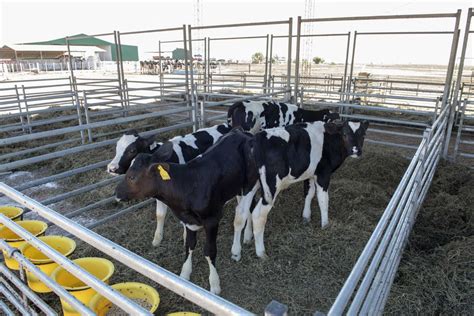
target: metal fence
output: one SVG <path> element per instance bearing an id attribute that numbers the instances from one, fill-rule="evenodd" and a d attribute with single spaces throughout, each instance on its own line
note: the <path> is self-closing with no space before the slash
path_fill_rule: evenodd
<path id="1" fill-rule="evenodd" d="M 418 210 L 425 197 L 441 154 L 448 149 L 452 126 L 457 129 L 454 156 L 473 157 L 459 148 L 473 143 L 467 136 L 472 130 L 472 85 L 462 82 L 462 63 L 453 86 L 454 65 L 458 40 L 460 12 L 449 14 L 370 17 L 350 17 L 306 20 L 299 18 L 297 34 L 292 35 L 292 20 L 195 27 L 189 26 L 143 31 L 106 33 L 114 36 L 118 52 L 116 77 L 100 79 L 76 77 L 72 66 L 69 77 L 28 81 L 0 83 L 0 118 L 9 123 L 1 126 L 0 148 L 6 149 L 0 157 L 0 174 L 40 163 L 48 163 L 58 158 L 78 154 L 87 154 L 100 149 L 111 149 L 120 134 L 133 128 L 138 129 L 144 137 L 187 128 L 194 129 L 224 120 L 226 106 L 238 101 L 253 99 L 275 99 L 297 102 L 301 105 L 338 109 L 343 118 L 369 119 L 374 127 L 370 131 L 368 142 L 411 149 L 416 153 L 375 230 L 329 313 L 336 315 L 347 309 L 349 313 L 382 313 L 402 252 Z M 299 45 L 302 23 L 334 21 L 400 19 L 450 18 L 455 20 L 455 30 L 441 33 L 453 35 L 445 82 L 418 82 L 396 79 L 354 77 L 353 70 L 356 33 L 353 37 L 352 63 L 348 63 L 351 33 L 339 34 L 348 38 L 344 75 L 325 77 L 299 75 Z M 59 206 L 69 199 L 116 183 L 120 178 L 109 178 L 104 171 L 104 179 L 45 197 L 39 202 L 21 193 L 38 186 L 104 168 L 109 160 L 91 161 L 87 164 L 50 174 L 14 187 L 0 183 L 0 192 L 78 238 L 106 253 L 131 268 L 214 313 L 248 313 L 111 242 L 89 230 L 151 203 L 146 201 L 121 209 L 83 227 L 71 219 L 94 209 L 112 204 L 113 194 L 88 203 L 61 215 L 46 206 L 51 205 Z M 120 37 L 138 34 L 180 31 L 184 50 L 192 55 L 192 43 L 202 39 L 205 44 L 205 65 L 199 69 L 187 58 L 183 74 L 165 75 L 160 71 L 157 80 L 142 80 L 126 76 L 120 56 Z M 268 43 L 263 74 L 217 74 L 211 72 L 210 49 L 213 40 L 239 40 L 243 38 L 216 38 L 192 39 L 192 31 L 213 28 L 253 27 L 266 25 L 288 25 L 288 34 L 258 36 Z M 4 266 L 0 265 L 0 273 L 17 287 L 19 293 L 3 284 L 0 290 L 17 308 L 28 312 L 28 301 L 35 303 L 47 314 L 51 312 L 45 304 L 23 286 Z M 272 74 L 271 52 L 273 38 L 288 38 L 287 74 Z M 129 312 L 139 312 L 136 306 L 111 293 L 108 287 L 90 278 L 82 271 L 72 268 L 71 272 Z M 47 247 L 1 215 L 0 222 L 17 231 L 36 247 Z M 0 241 L 0 248 L 7 250 L 29 270 L 39 272 L 21 255 Z M 75 306 L 72 298 L 57 285 L 49 283 L 57 294 Z M 292 76 L 292 41 L 297 40 L 296 69 Z M 143 120 L 167 117 L 166 126 L 157 128 L 156 123 Z M 55 261 L 70 265 L 65 259 L 47 250 Z M 384 139 L 388 136 L 414 140 L 410 143 Z M 467 40 L 465 36 L 461 57 L 464 61 Z M 46 118 L 41 115 L 58 112 L 58 117 Z M 39 279 L 49 282 L 46 277 L 37 272 Z M 17 144 L 26 147 L 18 151 Z M 35 146 L 28 146 L 33 141 L 38 142 Z M 473 17 L 469 9 L 468 21 Z"/>

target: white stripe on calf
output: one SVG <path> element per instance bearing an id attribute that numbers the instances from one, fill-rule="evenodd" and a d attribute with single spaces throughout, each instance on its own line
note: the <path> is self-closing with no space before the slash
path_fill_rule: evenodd
<path id="1" fill-rule="evenodd" d="M 315 188 L 315 184 L 316 178 L 310 178 L 309 180 L 308 178 L 309 184 L 309 189 L 305 198 L 305 203 L 303 213 L 303 217 L 305 221 L 309 222 L 311 219 L 311 203 L 316 191 Z"/>
<path id="2" fill-rule="evenodd" d="M 156 200 L 156 213 L 157 225 L 152 243 L 153 246 L 158 246 L 161 242 L 163 238 L 163 232 L 164 222 L 166 215 L 168 206 L 159 200 Z"/>
<path id="3" fill-rule="evenodd" d="M 190 278 L 192 271 L 192 256 L 193 250 L 189 250 L 189 253 L 187 258 L 183 265 L 181 270 L 180 277 L 181 277 L 187 280 L 190 280 Z"/>
<path id="4" fill-rule="evenodd" d="M 220 281 L 219 276 L 215 267 L 212 263 L 210 257 L 206 256 L 206 259 L 208 262 L 210 272 L 209 274 L 210 292 L 214 294 L 219 295 L 221 291 L 220 285 Z"/>
<path id="5" fill-rule="evenodd" d="M 324 228 L 328 225 L 328 203 L 329 201 L 328 192 L 323 189 L 320 185 L 316 183 L 317 191 L 317 196 L 321 214 L 321 227 Z"/>

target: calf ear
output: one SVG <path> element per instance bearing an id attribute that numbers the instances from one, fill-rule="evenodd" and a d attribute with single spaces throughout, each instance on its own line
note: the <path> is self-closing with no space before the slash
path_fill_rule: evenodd
<path id="1" fill-rule="evenodd" d="M 125 135 L 133 135 L 138 137 L 139 135 L 137 131 L 133 129 L 131 130 L 126 132 Z"/>
<path id="2" fill-rule="evenodd" d="M 366 130 L 367 130 L 369 126 L 369 121 L 365 120 L 361 122 L 361 124 L 365 131 Z"/>
<path id="3" fill-rule="evenodd" d="M 146 147 L 150 146 L 155 140 L 154 136 L 149 136 L 151 137 L 142 138 L 141 140 L 143 145 Z"/>
<path id="4" fill-rule="evenodd" d="M 342 127 L 342 125 L 330 122 L 325 124 L 324 123 L 325 132 L 329 134 L 336 134 L 340 132 Z"/>

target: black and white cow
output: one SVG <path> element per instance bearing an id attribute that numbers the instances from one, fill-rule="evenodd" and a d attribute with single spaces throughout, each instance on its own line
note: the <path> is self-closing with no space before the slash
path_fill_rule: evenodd
<path id="1" fill-rule="evenodd" d="M 347 157 L 359 157 L 362 153 L 362 148 L 366 131 L 369 123 L 367 121 L 359 122 L 346 121 L 342 123 L 326 123 L 321 122 L 307 123 L 300 123 L 285 127 L 266 130 L 259 133 L 255 136 L 255 142 L 253 149 L 256 164 L 258 169 L 262 195 L 252 214 L 253 230 L 257 256 L 266 257 L 263 237 L 266 220 L 278 194 L 292 184 L 301 181 L 310 180 L 310 202 L 316 191 L 321 214 L 321 224 L 324 228 L 328 223 L 328 190 L 331 174 L 339 168 Z M 309 219 L 311 215 L 310 205 L 305 205 L 303 217 Z"/>
<path id="2" fill-rule="evenodd" d="M 153 137 L 143 138 L 136 132 L 132 131 L 122 136 L 117 143 L 116 148 L 116 154 L 114 158 L 107 167 L 108 172 L 112 174 L 117 175 L 126 173 L 134 159 L 141 153 L 152 154 L 152 158 L 154 162 L 169 162 L 182 164 L 191 160 L 201 154 L 218 141 L 218 139 L 229 132 L 232 128 L 227 124 L 223 124 L 201 129 L 193 133 L 182 136 L 177 136 L 171 139 L 167 143 L 156 142 Z M 157 200 L 156 208 L 157 226 L 152 244 L 157 247 L 161 242 L 163 237 L 163 228 L 168 206 L 161 201 Z"/>
<path id="3" fill-rule="evenodd" d="M 273 101 L 253 101 L 241 101 L 235 103 L 229 108 L 227 117 L 228 123 L 234 127 L 241 127 L 245 130 L 254 134 L 262 130 L 270 128 L 281 127 L 300 122 L 309 122 L 320 121 L 329 122 L 339 119 L 339 114 L 331 112 L 327 109 L 319 110 L 307 110 L 300 108 L 296 105 Z M 312 187 L 309 181 L 305 181 L 304 185 L 305 207 L 303 214 L 307 213 L 311 201 L 314 196 L 311 192 Z M 252 220 L 249 216 L 245 229 L 244 238 L 244 243 L 249 243 L 252 238 Z M 240 242 L 236 239 L 240 236 L 238 232 L 234 237 L 232 256 L 237 261 L 240 257 Z"/>
<path id="4" fill-rule="evenodd" d="M 204 228 L 206 239 L 204 249 L 204 254 L 208 262 L 210 271 L 209 275 L 210 291 L 216 294 L 220 293 L 220 283 L 216 268 L 217 245 L 216 240 L 224 204 L 238 194 L 243 196 L 240 200 L 239 204 L 245 203 L 250 200 L 247 195 L 253 196 L 257 188 L 258 175 L 250 148 L 249 143 L 254 137 L 250 134 L 236 129 L 221 138 L 213 147 L 202 155 L 185 164 L 167 163 L 155 163 L 152 155 L 142 154 L 138 155 L 127 172 L 125 177 L 116 188 L 116 196 L 118 200 L 140 199 L 153 197 L 167 204 L 175 215 L 186 226 L 186 258 L 181 271 L 181 277 L 189 280 L 192 270 L 192 255 L 197 242 L 196 235 L 198 230 Z"/>
<path id="5" fill-rule="evenodd" d="M 330 112 L 328 109 L 318 110 L 307 110 L 300 108 L 296 105 L 273 101 L 242 101 L 234 103 L 229 109 L 227 117 L 228 123 L 234 127 L 240 126 L 245 130 L 254 134 L 264 129 L 281 127 L 301 122 L 307 122 L 322 121 L 327 122 L 339 119 L 339 114 Z"/>

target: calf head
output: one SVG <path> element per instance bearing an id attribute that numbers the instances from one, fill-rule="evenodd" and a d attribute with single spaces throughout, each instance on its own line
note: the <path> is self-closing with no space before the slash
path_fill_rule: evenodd
<path id="1" fill-rule="evenodd" d="M 130 131 L 123 135 L 118 141 L 116 147 L 116 154 L 112 161 L 108 164 L 107 169 L 108 173 L 116 175 L 123 174 L 128 170 L 133 159 L 140 153 L 150 153 L 152 149 L 150 147 L 154 142 L 154 137 L 149 137 L 147 138 L 139 136 L 136 131 Z"/>
<path id="2" fill-rule="evenodd" d="M 325 123 L 325 132 L 332 135 L 338 134 L 342 138 L 342 142 L 346 155 L 351 157 L 356 158 L 362 155 L 362 149 L 365 137 L 366 131 L 369 125 L 368 121 L 365 120 L 360 122 L 358 121 L 345 121 L 342 123 Z"/>
<path id="3" fill-rule="evenodd" d="M 325 122 L 331 122 L 339 119 L 340 117 L 339 113 L 335 112 L 334 113 L 328 110 L 327 114 L 324 115 L 323 120 Z"/>
<path id="4" fill-rule="evenodd" d="M 166 163 L 155 163 L 151 154 L 139 154 L 133 161 L 124 178 L 117 186 L 115 191 L 116 199 L 119 201 L 125 201 L 152 197 L 156 197 L 159 181 L 167 181 L 171 180 L 169 173 L 169 165 Z"/>

